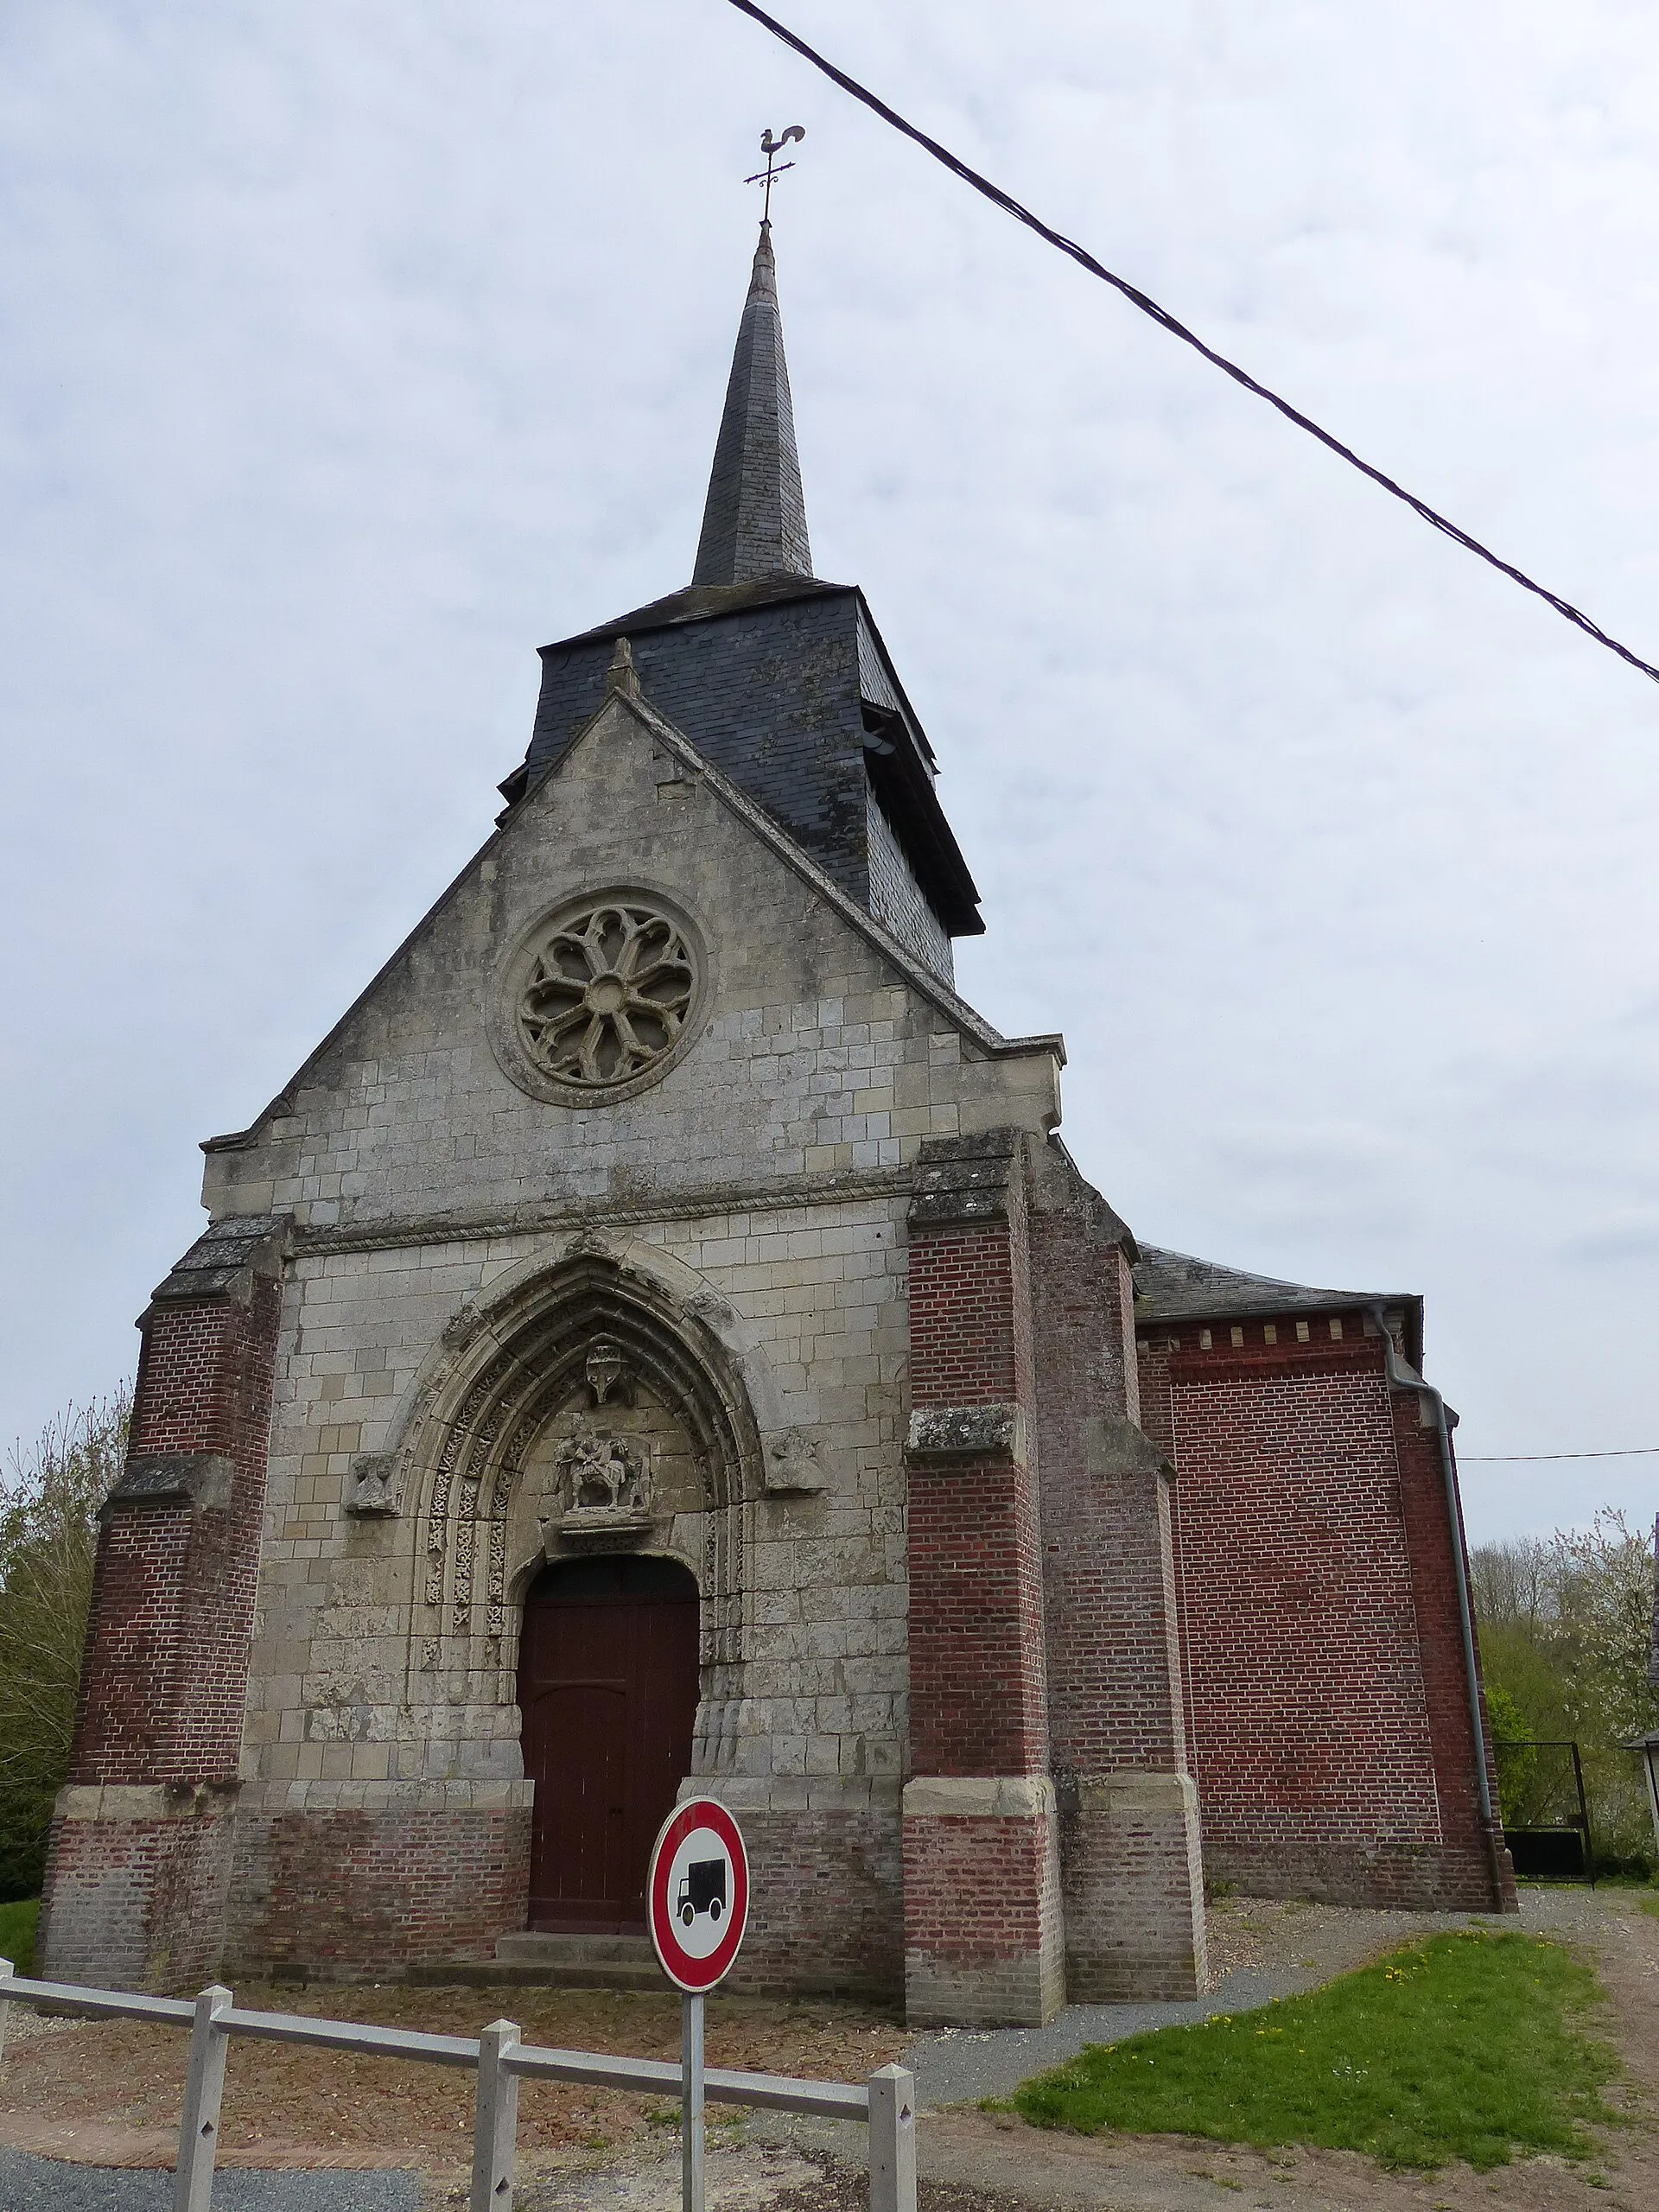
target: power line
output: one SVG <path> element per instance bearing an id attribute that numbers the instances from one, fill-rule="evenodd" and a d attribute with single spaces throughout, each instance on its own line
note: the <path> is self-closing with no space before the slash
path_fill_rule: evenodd
<path id="1" fill-rule="evenodd" d="M 1586 635 L 1657 683 L 1659 670 L 1612 637 L 1580 610 L 1519 569 L 1369 462 L 1287 401 L 1208 344 L 1136 287 L 1105 267 L 1088 251 L 1053 228 L 908 120 L 751 0 L 731 0 L 731 3 L 805 59 L 834 83 L 922 149 L 977 192 L 1100 280 L 1110 285 L 1147 316 L 1403 504 L 1435 529 L 1547 604 Z"/>
<path id="2" fill-rule="evenodd" d="M 1621 1450 L 1578 1452 L 1517 1455 L 1476 1455 L 1459 1452 L 1458 1456 L 1460 1465 L 1477 1463 L 1487 1464 L 1595 1459 L 1620 1457 L 1659 1455 L 1659 1446 L 1649 1447 L 1631 1447 Z"/>

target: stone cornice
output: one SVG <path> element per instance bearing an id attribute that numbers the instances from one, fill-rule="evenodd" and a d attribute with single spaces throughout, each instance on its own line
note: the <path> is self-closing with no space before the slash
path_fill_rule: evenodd
<path id="1" fill-rule="evenodd" d="M 631 1202 L 592 1199 L 474 1212 L 454 1211 L 316 1227 L 296 1226 L 291 1235 L 294 1255 L 394 1249 L 441 1243 L 486 1241 L 525 1234 L 633 1226 L 722 1214 L 908 1198 L 913 1185 L 913 1168 L 905 1166 L 780 1179 L 762 1182 L 681 1186 Z"/>

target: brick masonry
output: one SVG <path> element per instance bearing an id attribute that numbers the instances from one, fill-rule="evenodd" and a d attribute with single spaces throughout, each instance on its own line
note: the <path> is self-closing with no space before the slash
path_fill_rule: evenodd
<path id="1" fill-rule="evenodd" d="M 1262 1894 L 1320 1896 L 1338 1902 L 1491 1908 L 1513 1897 L 1505 1865 L 1496 1867 L 1478 1817 L 1452 1550 L 1435 1432 L 1423 1426 L 1419 1392 L 1389 1387 L 1380 1331 L 1363 1310 L 1156 1331 L 1140 1358 L 1145 1421 L 1177 1465 L 1174 1522 L 1192 1749 L 1209 1872 Z"/>
<path id="2" fill-rule="evenodd" d="M 71 1768 L 50 1843 L 41 1953 L 50 1973 L 74 1975 L 97 1962 L 145 1986 L 176 1979 L 190 1962 L 214 1962 L 222 1948 L 233 1808 L 245 1717 L 280 1304 L 278 1237 L 257 1235 L 235 1240 L 235 1267 L 215 1271 L 205 1295 L 199 1270 L 162 1285 L 145 1315 L 126 1471 L 104 1511 Z"/>
<path id="3" fill-rule="evenodd" d="M 1031 1266 L 1023 1142 L 1017 1130 L 925 1142 L 909 1222 L 911 1437 L 909 1490 L 910 1783 L 904 1796 L 906 2016 L 914 2022 L 1042 2023 L 1065 2001 L 1058 1859 L 1048 1764 L 1047 1692 L 1034 1422 Z M 1007 1436 L 1001 1449 L 987 1452 L 982 1438 Z M 989 1425 L 974 1415 L 994 1407 L 1001 1418 Z"/>
<path id="4" fill-rule="evenodd" d="M 490 1960 L 499 1937 L 524 1926 L 532 1810 L 528 1803 L 492 1802 L 451 1806 L 329 1807 L 289 1814 L 264 1808 L 245 1812 L 238 1822 L 232 1891 L 232 1947 L 243 1972 L 348 1979 L 443 1961 Z"/>
<path id="5" fill-rule="evenodd" d="M 1207 1981 L 1196 1797 L 1188 1771 L 1170 1503 L 1171 1460 L 1141 1433 L 1127 1236 L 1122 1224 L 1053 1139 L 1033 1154 L 1031 1259 L 1038 1360 L 1038 1428 L 1042 1472 L 1043 1557 L 1052 1770 L 1058 1796 L 1068 1993 L 1077 2002 L 1192 1997 Z"/>

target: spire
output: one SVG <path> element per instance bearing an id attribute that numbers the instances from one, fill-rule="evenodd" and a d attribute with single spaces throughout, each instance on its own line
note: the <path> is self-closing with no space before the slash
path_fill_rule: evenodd
<path id="1" fill-rule="evenodd" d="M 730 373 L 693 577 L 694 585 L 739 585 L 781 573 L 811 575 L 810 556 L 768 223 L 763 222 Z"/>

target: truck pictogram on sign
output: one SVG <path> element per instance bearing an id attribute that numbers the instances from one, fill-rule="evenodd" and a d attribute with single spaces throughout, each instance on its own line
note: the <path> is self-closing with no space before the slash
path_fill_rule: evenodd
<path id="1" fill-rule="evenodd" d="M 728 1863 L 724 1857 L 690 1863 L 677 1886 L 677 1910 L 683 1925 L 690 1929 L 698 1913 L 707 1912 L 713 1922 L 719 1922 L 726 1908 Z"/>

